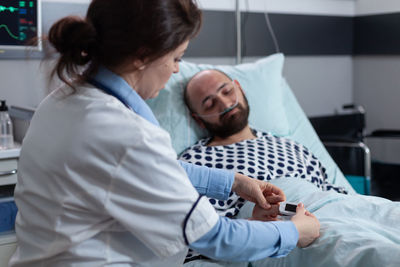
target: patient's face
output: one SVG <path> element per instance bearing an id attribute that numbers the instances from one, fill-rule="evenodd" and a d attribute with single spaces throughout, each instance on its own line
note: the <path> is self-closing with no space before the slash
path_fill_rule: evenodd
<path id="1" fill-rule="evenodd" d="M 249 107 L 247 103 L 247 100 L 243 94 L 243 98 L 245 102 L 244 104 L 240 103 L 231 111 L 235 113 L 230 114 L 231 112 L 218 116 L 218 121 L 215 122 L 209 118 L 199 118 L 203 123 L 205 128 L 208 130 L 211 135 L 220 137 L 221 138 L 225 138 L 230 136 L 239 132 L 246 127 L 248 123 Z"/>
<path id="2" fill-rule="evenodd" d="M 238 82 L 236 81 L 232 81 L 226 76 L 224 74 L 217 71 L 204 71 L 199 76 L 192 80 L 187 89 L 189 103 L 191 104 L 193 111 L 197 114 L 197 118 L 201 121 L 203 125 L 213 136 L 217 136 L 223 138 L 230 136 L 242 130 L 248 123 L 249 107 L 248 102 Z M 237 101 L 237 105 L 227 113 L 219 114 L 230 107 L 234 106 Z"/>

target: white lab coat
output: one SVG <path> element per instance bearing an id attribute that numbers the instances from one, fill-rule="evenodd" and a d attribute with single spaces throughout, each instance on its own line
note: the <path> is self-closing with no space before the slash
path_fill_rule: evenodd
<path id="1" fill-rule="evenodd" d="M 198 193 L 191 184 L 185 172 L 178 163 L 167 132 L 150 123 L 127 108 L 117 99 L 93 87 L 87 85 L 78 88 L 77 93 L 71 94 L 71 89 L 67 87 L 56 90 L 43 101 L 35 114 L 21 150 L 15 199 L 19 210 L 16 222 L 18 247 L 10 262 L 10 266 L 102 266 L 115 264 L 119 266 L 178 266 L 182 264 L 187 251 L 182 230 L 184 219 L 198 197 Z M 186 234 L 190 244 L 206 233 L 217 223 L 218 216 L 207 200 L 202 198 L 188 221 Z"/>

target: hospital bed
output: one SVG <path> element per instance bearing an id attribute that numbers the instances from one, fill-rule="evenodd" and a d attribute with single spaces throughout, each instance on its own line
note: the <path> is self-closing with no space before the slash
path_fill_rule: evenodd
<path id="1" fill-rule="evenodd" d="M 371 152 L 365 141 L 365 110 L 362 106 L 358 106 L 353 104 L 343 105 L 343 110 L 339 111 L 332 115 L 314 116 L 309 118 L 312 125 L 331 156 L 345 175 L 346 178 L 358 193 L 367 195 L 371 194 Z"/>
<path id="2" fill-rule="evenodd" d="M 390 129 L 376 129 L 366 136 L 366 142 L 371 151 L 371 156 L 372 162 L 371 166 L 372 172 L 371 186 L 373 195 L 378 195 L 396 201 L 400 201 L 400 160 L 399 156 L 400 148 L 400 130 Z"/>
<path id="3" fill-rule="evenodd" d="M 309 118 L 314 128 L 328 151 L 339 167 L 345 174 L 346 178 L 358 193 L 384 197 L 394 201 L 400 201 L 400 162 L 399 158 L 400 138 L 400 131 L 392 129 L 379 129 L 375 130 L 370 133 L 366 133 L 365 128 L 365 112 L 363 107 L 354 105 L 345 105 L 343 111 L 337 113 L 333 115 L 315 116 Z"/>
<path id="4" fill-rule="evenodd" d="M 197 260 L 186 263 L 185 266 L 321 266 L 400 266 L 400 228 L 397 223 L 400 216 L 400 203 L 380 198 L 357 194 L 328 153 L 296 99 L 287 82 L 282 76 L 284 58 L 283 54 L 275 54 L 255 62 L 233 66 L 220 66 L 182 62 L 180 66 L 180 72 L 173 76 L 157 98 L 147 101 L 164 129 L 170 133 L 172 145 L 178 154 L 201 138 L 206 134 L 192 119 L 183 102 L 182 94 L 185 84 L 191 76 L 203 69 L 218 68 L 240 82 L 249 101 L 250 109 L 249 123 L 254 128 L 290 138 L 308 147 L 320 160 L 327 170 L 328 179 L 331 183 L 347 188 L 350 194 L 346 195 L 329 192 L 322 192 L 312 184 L 300 179 L 282 178 L 270 181 L 284 190 L 288 201 L 301 202 L 320 219 L 321 227 L 321 237 L 306 249 L 295 248 L 287 257 L 277 259 L 271 258 L 249 263 L 220 262 L 211 260 Z M 239 213 L 238 218 L 247 218 L 251 216 L 252 204 L 248 202 Z"/>

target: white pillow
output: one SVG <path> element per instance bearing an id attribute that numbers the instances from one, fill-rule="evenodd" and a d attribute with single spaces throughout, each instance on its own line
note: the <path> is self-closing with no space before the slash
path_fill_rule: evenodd
<path id="1" fill-rule="evenodd" d="M 201 70 L 208 69 L 217 69 L 224 72 L 233 79 L 238 80 L 246 93 L 250 107 L 249 123 L 254 128 L 277 135 L 282 136 L 289 134 L 289 127 L 283 103 L 281 87 L 284 58 L 283 54 L 275 54 L 259 60 L 253 63 L 247 63 L 234 66 L 226 65 L 217 65 L 197 64 L 186 62 L 180 62 L 180 72 L 173 75 L 167 84 L 165 89 L 161 91 L 158 97 L 147 101 L 153 111 L 161 126 L 163 128 L 171 134 L 172 144 L 178 154 L 201 138 L 207 134 L 204 130 L 200 128 L 192 118 L 184 103 L 183 96 L 183 91 L 186 84 L 192 76 Z"/>

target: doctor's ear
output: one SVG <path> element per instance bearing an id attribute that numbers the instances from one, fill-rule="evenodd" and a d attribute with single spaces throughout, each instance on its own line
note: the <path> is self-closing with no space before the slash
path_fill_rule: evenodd
<path id="1" fill-rule="evenodd" d="M 133 64 L 134 68 L 141 71 L 145 69 L 146 67 L 146 65 L 144 61 L 139 59 L 138 59 L 134 61 Z"/>

